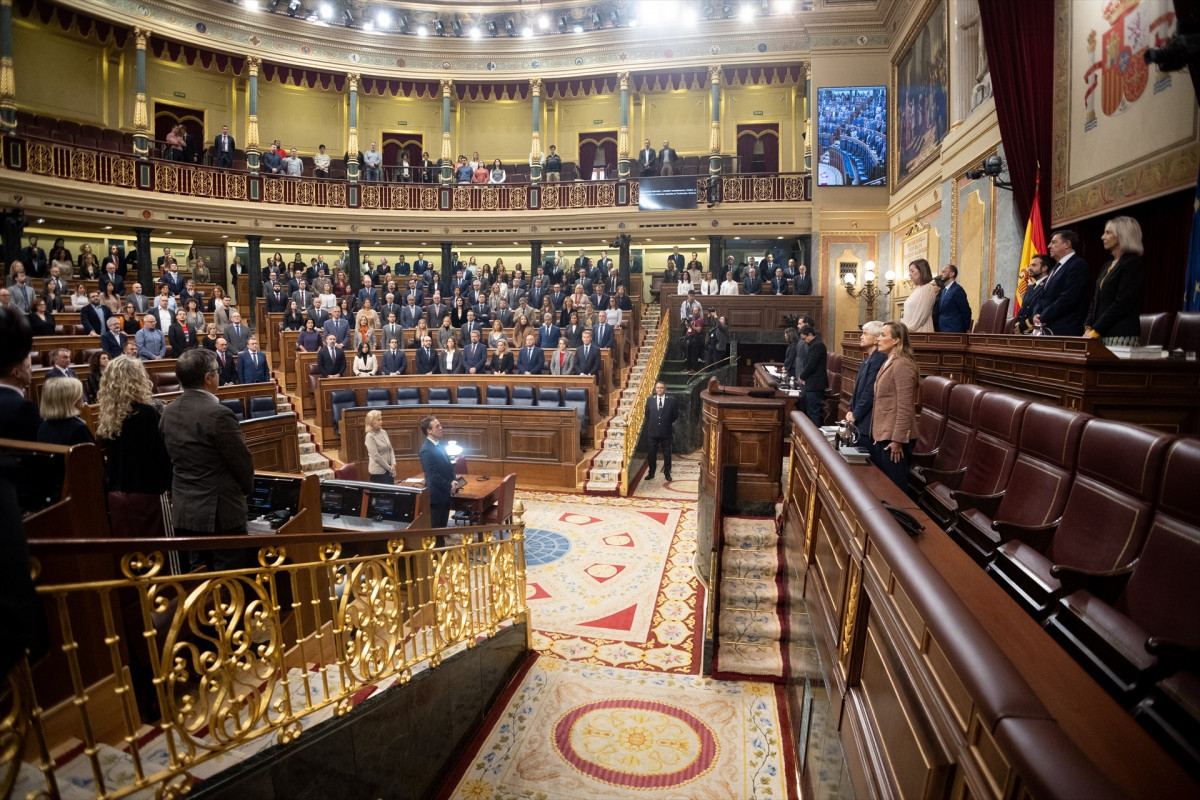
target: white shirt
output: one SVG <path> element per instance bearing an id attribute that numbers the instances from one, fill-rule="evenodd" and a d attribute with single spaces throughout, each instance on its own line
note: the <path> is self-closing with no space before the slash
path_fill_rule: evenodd
<path id="1" fill-rule="evenodd" d="M 445 350 L 445 366 L 448 370 L 453 368 L 454 354 L 459 351 Z"/>
<path id="2" fill-rule="evenodd" d="M 737 283 L 731 279 L 729 279 L 721 283 L 719 294 L 722 295 L 737 295 L 739 292 L 739 288 Z"/>
<path id="3" fill-rule="evenodd" d="M 314 166 L 319 169 L 328 170 L 331 160 L 330 155 L 318 153 L 313 156 Z"/>
<path id="4" fill-rule="evenodd" d="M 714 279 L 709 281 L 700 281 L 700 290 L 701 294 L 706 296 L 717 295 L 719 291 L 719 283 Z"/>
<path id="5" fill-rule="evenodd" d="M 688 278 L 684 275 L 677 284 L 677 294 L 680 295 L 686 296 L 689 291 L 695 288 Z"/>

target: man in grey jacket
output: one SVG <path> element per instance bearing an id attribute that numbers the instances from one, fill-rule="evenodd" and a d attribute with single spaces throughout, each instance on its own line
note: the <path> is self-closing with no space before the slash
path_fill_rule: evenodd
<path id="1" fill-rule="evenodd" d="M 176 374 L 184 390 L 182 396 L 164 409 L 160 427 L 173 467 L 172 494 L 172 520 L 177 537 L 222 536 L 244 534 L 247 529 L 247 496 L 253 487 L 254 464 L 233 412 L 221 404 L 215 395 L 220 381 L 217 356 L 206 348 L 192 348 L 178 356 Z M 206 566 L 211 571 L 253 566 L 253 550 L 192 550 L 189 555 L 190 567 Z"/>

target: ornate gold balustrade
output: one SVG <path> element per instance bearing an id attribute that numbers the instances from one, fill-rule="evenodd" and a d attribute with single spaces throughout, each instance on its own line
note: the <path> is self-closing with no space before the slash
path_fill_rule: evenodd
<path id="1" fill-rule="evenodd" d="M 121 579 L 36 587 L 46 604 L 48 626 L 60 630 L 62 645 L 34 662 L 22 661 L 9 676 L 11 687 L 0 724 L 0 796 L 59 797 L 68 772 L 74 790 L 109 799 L 152 790 L 159 799 L 186 793 L 200 772 L 208 775 L 262 748 L 264 736 L 283 746 L 296 740 L 313 722 L 350 713 L 363 690 L 407 682 L 417 670 L 436 667 L 448 656 L 494 634 L 509 622 L 526 623 L 523 505 L 518 500 L 511 525 L 453 529 L 455 533 L 476 533 L 481 541 L 437 549 L 433 531 L 338 534 L 294 534 L 248 539 L 257 548 L 257 568 L 171 575 L 166 550 L 246 546 L 248 537 L 159 540 L 47 540 L 30 542 L 35 558 L 48 559 L 83 552 L 99 557 L 120 551 Z M 107 651 L 112 673 L 90 685 L 79 665 L 85 647 Z M 42 677 L 48 660 L 66 661 L 71 683 L 47 688 Z M 88 630 L 76 620 L 80 605 L 100 608 L 104 630 Z"/>
<path id="2" fill-rule="evenodd" d="M 11 136 L 3 137 L 3 169 L 104 187 L 133 189 L 183 197 L 315 208 L 434 212 L 515 212 L 638 207 L 638 181 L 580 181 L 559 183 L 444 186 L 385 182 L 373 183 L 265 175 L 154 159 L 144 160 L 129 154 Z M 718 201 L 729 204 L 806 202 L 812 199 L 810 173 L 783 173 L 779 174 L 737 174 L 718 177 L 719 197 L 707 175 L 696 176 L 697 201 L 701 206 Z"/>
<path id="3" fill-rule="evenodd" d="M 658 335 L 643 372 L 626 422 L 625 435 L 622 444 L 623 451 L 621 481 L 621 495 L 628 496 L 632 470 L 632 464 L 644 422 L 646 404 L 654 390 L 669 342 L 672 315 L 669 309 L 662 314 Z"/>

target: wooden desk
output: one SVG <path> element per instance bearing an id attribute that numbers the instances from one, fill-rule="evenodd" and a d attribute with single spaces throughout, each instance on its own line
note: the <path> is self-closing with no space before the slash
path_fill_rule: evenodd
<path id="1" fill-rule="evenodd" d="M 504 476 L 483 476 L 469 474 L 462 476 L 466 481 L 462 488 L 453 494 L 451 498 L 451 510 L 463 510 L 470 513 L 473 520 L 477 520 L 498 501 L 500 491 Z"/>
<path id="2" fill-rule="evenodd" d="M 1200 363 L 1169 359 L 1119 359 L 1098 340 L 1073 337 L 980 334 L 918 333 L 910 336 L 923 375 L 938 375 L 1012 393 L 1028 399 L 1090 413 L 1101 418 L 1141 425 L 1174 434 L 1200 434 Z M 839 413 L 844 414 L 852 395 L 862 355 L 858 330 L 843 333 L 842 389 Z"/>
<path id="3" fill-rule="evenodd" d="M 725 316 L 729 333 L 778 331 L 785 327 L 784 317 L 809 316 L 815 321 L 818 332 L 823 330 L 825 301 L 822 295 L 703 295 L 697 294 L 696 300 L 706 309 L 713 308 L 721 315 Z M 676 284 L 666 284 L 661 295 L 662 314 L 671 316 L 673 326 L 679 327 L 678 317 L 680 308 L 686 297 L 674 294 Z"/>

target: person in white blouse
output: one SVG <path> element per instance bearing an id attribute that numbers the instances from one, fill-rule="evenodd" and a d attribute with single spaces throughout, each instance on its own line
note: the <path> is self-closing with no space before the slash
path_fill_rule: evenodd
<path id="1" fill-rule="evenodd" d="M 720 290 L 719 284 L 712 276 L 711 272 L 704 272 L 702 278 L 699 283 L 699 288 L 701 296 L 708 296 L 717 295 Z"/>
<path id="2" fill-rule="evenodd" d="M 688 273 L 685 271 L 680 273 L 680 277 L 677 286 L 677 295 L 683 296 L 696 289 L 690 280 Z"/>
<path id="3" fill-rule="evenodd" d="M 494 160 L 489 176 L 489 183 L 494 184 L 498 184 L 505 183 L 506 179 L 506 172 L 502 165 L 502 161 L 498 158 Z"/>
<path id="4" fill-rule="evenodd" d="M 731 271 L 726 273 L 725 279 L 721 284 L 719 294 L 722 295 L 735 295 L 739 294 L 739 285 L 733 278 L 733 274 Z"/>
<path id="5" fill-rule="evenodd" d="M 932 311 L 938 295 L 938 290 L 933 281 L 931 267 L 926 259 L 918 259 L 909 265 L 908 269 L 914 288 L 904 303 L 904 308 L 901 320 L 912 332 L 933 332 Z"/>
<path id="6" fill-rule="evenodd" d="M 353 362 L 353 370 L 355 375 L 359 377 L 364 377 L 374 375 L 378 370 L 377 360 L 371 349 L 371 345 L 365 340 L 359 343 L 356 355 Z"/>

